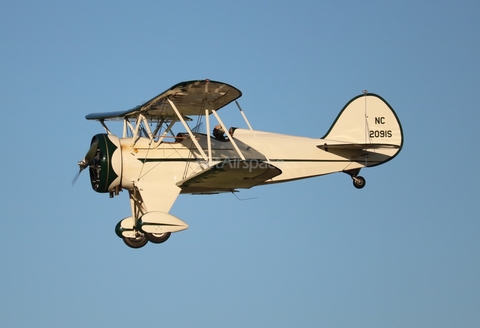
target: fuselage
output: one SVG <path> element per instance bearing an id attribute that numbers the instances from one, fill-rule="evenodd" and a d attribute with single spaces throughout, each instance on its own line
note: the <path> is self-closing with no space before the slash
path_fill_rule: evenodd
<path id="1" fill-rule="evenodd" d="M 185 179 L 204 170 L 210 166 L 226 161 L 238 161 L 242 159 L 230 140 L 222 141 L 211 138 L 211 154 L 208 154 L 207 135 L 195 133 L 196 138 L 200 146 L 209 157 L 205 160 L 193 143 L 188 134 L 180 134 L 168 141 L 156 142 L 146 138 L 140 138 L 136 140 L 129 138 L 119 139 L 121 145 L 122 177 L 122 188 L 133 189 L 135 182 L 140 179 L 145 179 L 167 184 L 176 184 Z M 233 137 L 241 153 L 245 160 L 251 160 L 256 163 L 268 162 L 281 170 L 281 174 L 264 182 L 263 184 L 283 182 L 328 174 L 341 171 L 360 169 L 368 165 L 363 156 L 352 154 L 348 157 L 323 150 L 316 147 L 332 141 L 315 138 L 302 137 L 243 129 L 234 129 Z M 390 150 L 391 154 L 379 154 L 383 162 L 386 155 L 390 157 L 395 155 L 396 150 Z M 369 159 L 370 163 L 375 163 L 375 154 L 371 154 Z"/>

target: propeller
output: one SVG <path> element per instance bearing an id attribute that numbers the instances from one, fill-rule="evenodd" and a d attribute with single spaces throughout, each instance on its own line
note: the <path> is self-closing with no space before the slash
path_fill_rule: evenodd
<path id="1" fill-rule="evenodd" d="M 94 159 L 95 158 L 98 146 L 98 142 L 96 138 L 95 138 L 91 145 L 90 149 L 88 151 L 85 156 L 82 160 L 78 162 L 79 167 L 79 171 L 72 181 L 72 185 L 75 184 L 79 176 L 83 170 L 89 166 Z"/>

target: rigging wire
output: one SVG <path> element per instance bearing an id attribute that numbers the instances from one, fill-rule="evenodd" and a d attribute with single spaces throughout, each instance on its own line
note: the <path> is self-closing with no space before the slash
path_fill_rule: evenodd
<path id="1" fill-rule="evenodd" d="M 165 122 L 165 119 L 162 118 L 160 121 L 160 115 L 157 120 L 157 126 L 154 131 L 152 135 L 150 136 L 150 140 L 145 157 L 142 162 L 142 165 L 138 175 L 137 182 L 141 178 L 143 170 L 147 160 L 149 152 L 152 148 L 152 143 L 153 143 L 155 139 L 155 135 L 159 132 L 161 132 L 161 128 Z M 143 124 L 144 124 L 143 120 L 139 122 L 141 130 L 143 130 L 145 134 L 146 136 L 147 134 L 146 130 Z M 161 109 L 160 113 L 162 113 L 164 110 L 166 106 L 165 102 L 161 105 Z M 150 123 L 152 124 L 154 120 L 152 119 Z"/>
<path id="2" fill-rule="evenodd" d="M 187 176 L 190 165 L 192 161 L 192 157 L 194 156 L 198 163 L 198 158 L 195 156 L 193 151 L 191 150 L 194 148 L 194 144 L 193 140 L 190 140 L 189 148 L 190 150 L 188 153 L 188 155 L 184 170 L 182 177 L 184 180 Z M 197 115 L 197 121 L 196 125 L 194 129 L 197 127 L 199 127 L 202 120 L 202 113 L 203 113 L 205 109 L 206 99 L 203 99 L 202 104 L 202 106 L 200 106 L 199 111 Z M 192 132 L 196 132 L 194 131 L 192 130 Z"/>

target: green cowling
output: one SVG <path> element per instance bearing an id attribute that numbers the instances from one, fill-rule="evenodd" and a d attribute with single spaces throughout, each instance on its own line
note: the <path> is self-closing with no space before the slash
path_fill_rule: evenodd
<path id="1" fill-rule="evenodd" d="M 120 185 L 121 165 L 121 155 L 114 154 L 120 147 L 118 136 L 105 134 L 97 134 L 92 138 L 91 145 L 97 142 L 97 148 L 95 156 L 89 168 L 92 188 L 97 192 L 104 193 L 113 191 L 116 186 Z"/>

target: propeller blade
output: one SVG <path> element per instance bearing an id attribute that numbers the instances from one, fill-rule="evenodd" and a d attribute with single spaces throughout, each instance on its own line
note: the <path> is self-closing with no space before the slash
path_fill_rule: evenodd
<path id="1" fill-rule="evenodd" d="M 96 137 L 85 157 L 83 161 L 87 163 L 87 165 L 93 160 L 96 154 L 98 143 Z"/>
<path id="2" fill-rule="evenodd" d="M 77 173 L 72 181 L 72 186 L 75 184 L 83 169 L 81 167 L 78 173 Z"/>
<path id="3" fill-rule="evenodd" d="M 86 154 L 83 160 L 79 161 L 78 163 L 79 167 L 79 171 L 72 181 L 72 185 L 74 185 L 83 170 L 90 165 L 90 164 L 95 157 L 97 151 L 98 143 L 97 139 L 95 139 L 92 143 L 90 148 Z"/>

